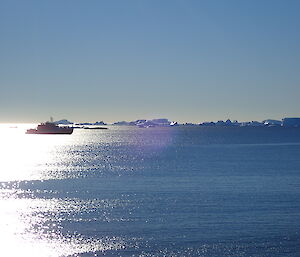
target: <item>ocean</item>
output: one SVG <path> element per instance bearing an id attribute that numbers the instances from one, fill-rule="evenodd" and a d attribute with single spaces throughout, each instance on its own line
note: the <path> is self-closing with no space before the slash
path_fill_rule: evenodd
<path id="1" fill-rule="evenodd" d="M 140 128 L 123 126 L 108 126 L 109 130 L 91 130 L 75 129 L 73 135 L 25 135 L 25 130 L 30 125 L 19 125 L 12 127 L 0 125 L 0 150 L 0 256 L 60 257 L 67 256 L 230 256 L 300 256 L 300 128 L 262 127 L 196 127 Z"/>

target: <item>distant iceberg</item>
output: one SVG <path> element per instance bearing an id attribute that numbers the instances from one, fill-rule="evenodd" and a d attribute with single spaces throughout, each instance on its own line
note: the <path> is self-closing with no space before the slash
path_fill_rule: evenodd
<path id="1" fill-rule="evenodd" d="M 114 122 L 113 125 L 123 126 L 127 126 L 131 125 L 130 122 L 124 121 L 117 121 L 119 122 Z"/>
<path id="2" fill-rule="evenodd" d="M 97 121 L 94 123 L 90 122 L 76 123 L 76 125 L 86 126 L 93 125 L 107 125 L 107 123 L 105 123 L 102 121 Z"/>
<path id="3" fill-rule="evenodd" d="M 162 118 L 158 119 L 151 119 L 153 120 L 140 119 L 133 121 L 129 122 L 125 121 L 121 121 L 113 123 L 113 125 L 117 125 L 121 126 L 125 125 L 130 126 L 136 126 L 141 128 L 158 127 L 165 127 L 176 126 L 180 125 L 175 121 L 172 121 L 172 122 L 165 118 Z"/>
<path id="4" fill-rule="evenodd" d="M 284 118 L 282 121 L 282 125 L 285 127 L 300 127 L 300 118 Z"/>
<path id="5" fill-rule="evenodd" d="M 278 126 L 282 126 L 282 121 L 278 120 L 266 119 L 268 120 L 264 120 L 263 122 L 265 126 L 269 126 L 271 127 Z"/>
<path id="6" fill-rule="evenodd" d="M 58 125 L 70 125 L 75 123 L 71 122 L 66 119 L 63 119 L 61 120 L 53 122 Z"/>
<path id="7" fill-rule="evenodd" d="M 94 125 L 106 125 L 108 124 L 102 121 L 98 121 L 93 124 Z"/>

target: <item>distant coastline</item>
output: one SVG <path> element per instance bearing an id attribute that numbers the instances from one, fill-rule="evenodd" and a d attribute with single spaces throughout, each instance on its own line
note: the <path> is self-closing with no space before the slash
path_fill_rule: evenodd
<path id="1" fill-rule="evenodd" d="M 254 121 L 240 122 L 236 120 L 231 121 L 229 118 L 225 121 L 221 120 L 214 122 L 214 121 L 199 123 L 179 123 L 175 121 L 171 121 L 165 118 L 146 120 L 148 119 L 140 119 L 133 121 L 120 121 L 110 124 L 103 122 L 105 121 L 87 122 L 76 123 L 69 121 L 66 119 L 55 121 L 56 124 L 62 125 L 85 126 L 99 126 L 99 125 L 103 126 L 107 125 L 130 126 L 136 126 L 141 128 L 160 127 L 188 126 L 194 126 L 217 127 L 300 127 L 300 118 L 297 117 L 293 118 L 284 118 L 280 120 L 267 119 L 262 121 Z"/>

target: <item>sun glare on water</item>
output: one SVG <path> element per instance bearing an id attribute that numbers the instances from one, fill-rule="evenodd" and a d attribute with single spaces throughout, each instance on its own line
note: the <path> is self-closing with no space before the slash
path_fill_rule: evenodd
<path id="1" fill-rule="evenodd" d="M 62 234 L 59 225 L 60 216 L 61 211 L 65 213 L 80 212 L 83 207 L 75 201 L 62 198 L 51 198 L 47 199 L 36 197 L 30 190 L 22 189 L 18 186 L 18 183 L 31 183 L 49 178 L 46 167 L 49 166 L 49 171 L 54 163 L 60 163 L 64 158 L 63 151 L 64 147 L 74 144 L 74 137 L 67 135 L 31 135 L 25 134 L 26 129 L 35 127 L 35 125 L 26 125 L 2 124 L 0 127 L 0 154 L 1 158 L 0 169 L 0 231 L 1 253 L 4 256 L 28 256 L 32 257 L 39 256 L 76 256 L 80 253 L 122 248 L 123 244 L 122 239 L 114 238 L 105 238 L 99 239 L 82 237 L 81 235 L 70 235 Z"/>
<path id="2" fill-rule="evenodd" d="M 51 162 L 54 157 L 56 148 L 69 142 L 71 140 L 67 136 L 55 135 L 29 135 L 25 134 L 26 128 L 35 126 L 31 125 L 6 126 L 2 125 L 0 131 L 1 149 L 0 147 L 1 165 L 0 181 L 36 180 L 44 179 L 38 171 L 39 165 Z"/>

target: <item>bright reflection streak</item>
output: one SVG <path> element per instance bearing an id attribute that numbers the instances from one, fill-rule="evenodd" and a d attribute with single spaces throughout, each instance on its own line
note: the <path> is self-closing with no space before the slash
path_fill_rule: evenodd
<path id="1" fill-rule="evenodd" d="M 54 154 L 58 147 L 65 145 L 70 141 L 70 136 L 62 135 L 25 135 L 25 129 L 34 125 L 20 125 L 16 128 L 10 128 L 9 125 L 0 127 L 0 139 L 1 145 L 0 149 L 1 163 L 0 181 L 28 180 L 43 179 L 42 175 L 39 171 L 39 167 L 42 165 L 53 162 Z"/>
<path id="2" fill-rule="evenodd" d="M 125 243 L 123 239 L 114 237 L 88 238 L 78 234 L 62 234 L 60 224 L 60 213 L 79 214 L 87 204 L 82 206 L 76 202 L 71 205 L 67 200 L 61 199 L 44 199 L 36 198 L 27 191 L 21 190 L 14 186 L 9 186 L 9 182 L 14 181 L 24 181 L 41 180 L 51 178 L 55 178 L 55 167 L 64 161 L 64 149 L 71 149 L 76 142 L 85 139 L 71 135 L 29 135 L 25 134 L 26 129 L 34 127 L 34 125 L 18 125 L 2 124 L 0 127 L 0 154 L 1 158 L 0 169 L 0 231 L 1 255 L 6 256 L 28 256 L 32 257 L 39 256 L 75 256 L 80 253 L 111 250 L 124 248 Z M 14 182 L 16 186 L 19 182 Z"/>
<path id="3" fill-rule="evenodd" d="M 53 257 L 74 255 L 80 253 L 121 249 L 125 247 L 124 241 L 120 238 L 115 237 L 111 238 L 106 237 L 98 239 L 85 238 L 79 234 L 61 235 L 59 221 L 56 216 L 60 210 L 73 207 L 63 200 L 54 199 L 50 200 L 36 199 L 23 199 L 15 198 L 18 194 L 17 190 L 3 190 L 1 196 L 7 195 L 0 199 L 1 210 L 0 211 L 0 229 L 1 253 L 4 256 L 28 256 L 32 257 L 39 256 L 53 256 Z"/>

